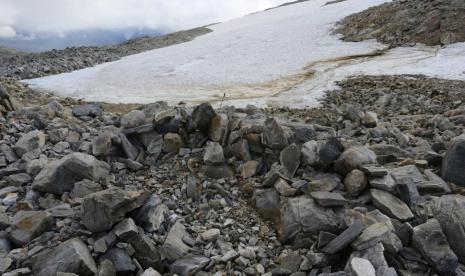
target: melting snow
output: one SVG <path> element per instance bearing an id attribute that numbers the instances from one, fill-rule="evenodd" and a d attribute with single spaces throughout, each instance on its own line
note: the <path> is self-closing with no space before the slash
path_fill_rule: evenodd
<path id="1" fill-rule="evenodd" d="M 251 104 L 262 106 L 283 106 L 304 107 L 317 105 L 319 99 L 327 89 L 335 88 L 334 82 L 352 75 L 365 74 L 423 74 L 436 77 L 456 79 L 465 79 L 465 44 L 457 44 L 442 48 L 421 46 L 386 50 L 386 46 L 374 41 L 367 41 L 356 43 L 343 42 L 330 33 L 335 23 L 346 16 L 389 1 L 385 0 L 350 0 L 325 6 L 326 0 L 313 0 L 251 15 L 209 27 L 214 31 L 189 42 L 126 57 L 118 61 L 68 73 L 26 81 L 34 88 L 53 92 L 58 95 L 85 99 L 91 101 L 103 101 L 115 103 L 146 103 L 163 100 L 173 103 L 183 102 L 194 103 L 207 101 L 220 102 L 225 94 L 226 103 L 240 106 Z M 383 55 L 369 56 L 381 51 Z"/>

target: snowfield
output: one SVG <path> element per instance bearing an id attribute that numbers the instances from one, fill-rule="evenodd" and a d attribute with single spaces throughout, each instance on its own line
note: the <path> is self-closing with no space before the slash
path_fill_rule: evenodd
<path id="1" fill-rule="evenodd" d="M 388 50 L 386 46 L 374 41 L 367 41 L 356 43 L 343 42 L 330 33 L 335 23 L 346 16 L 389 1 L 383 0 L 350 0 L 325 6 L 326 0 L 312 0 L 302 3 L 265 11 L 209 27 L 214 31 L 189 42 L 126 57 L 118 61 L 68 73 L 25 81 L 35 88 L 62 96 L 115 103 L 147 103 L 163 100 L 173 104 L 181 102 L 192 103 L 205 102 L 220 103 L 225 95 L 225 103 L 240 106 L 251 104 L 262 106 L 289 106 L 300 108 L 315 106 L 325 90 L 335 88 L 335 81 L 354 75 L 367 74 L 373 75 L 386 74 L 424 74 L 430 76 L 454 79 L 465 79 L 465 43 L 452 45 L 444 48 L 421 46 Z"/>

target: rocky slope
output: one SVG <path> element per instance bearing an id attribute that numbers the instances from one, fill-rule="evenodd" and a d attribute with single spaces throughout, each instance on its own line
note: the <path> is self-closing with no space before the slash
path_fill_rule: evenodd
<path id="1" fill-rule="evenodd" d="M 28 79 L 69 72 L 103 63 L 117 60 L 125 56 L 131 55 L 155 49 L 169 46 L 189 41 L 196 37 L 211 32 L 206 28 L 196 28 L 190 30 L 178 32 L 158 37 L 145 37 L 128 41 L 118 45 L 99 47 L 74 47 L 61 50 L 53 50 L 47 52 L 11 55 L 11 53 L 3 55 L 0 52 L 0 76 L 11 77 L 18 79 Z"/>
<path id="2" fill-rule="evenodd" d="M 374 39 L 393 46 L 407 46 L 422 43 L 428 45 L 445 45 L 465 41 L 465 2 L 461 0 L 395 0 L 395 1 L 384 4 L 353 15 L 346 18 L 340 22 L 340 26 L 336 30 L 336 32 L 342 34 L 345 41 L 360 41 L 368 39 Z"/>
<path id="3" fill-rule="evenodd" d="M 122 115 L 106 111 L 98 104 L 84 104 L 68 99 L 53 99 L 50 95 L 37 94 L 12 80 L 4 80 L 0 103 L 4 107 L 0 121 L 0 271 L 6 275 L 194 275 L 232 274 L 237 275 L 447 275 L 464 275 L 465 249 L 459 241 L 464 239 L 465 203 L 464 191 L 465 141 L 465 106 L 464 83 L 430 79 L 418 76 L 356 77 L 340 83 L 342 90 L 329 93 L 321 108 L 305 110 L 278 109 L 264 110 L 250 106 L 244 109 L 226 107 L 216 110 L 206 103 L 192 108 L 180 106 L 172 107 L 160 102 L 147 105 Z"/>

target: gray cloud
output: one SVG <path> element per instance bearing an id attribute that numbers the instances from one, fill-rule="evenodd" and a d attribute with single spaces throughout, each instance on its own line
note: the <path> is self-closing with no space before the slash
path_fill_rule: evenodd
<path id="1" fill-rule="evenodd" d="M 167 31 L 184 29 L 216 22 L 223 21 L 275 6 L 290 1 L 288 0 L 0 0 L 0 38 L 13 38 L 17 36 L 26 34 L 30 36 L 45 36 L 50 35 L 63 36 L 71 32 L 100 29 L 105 30 L 136 28 L 154 29 Z"/>

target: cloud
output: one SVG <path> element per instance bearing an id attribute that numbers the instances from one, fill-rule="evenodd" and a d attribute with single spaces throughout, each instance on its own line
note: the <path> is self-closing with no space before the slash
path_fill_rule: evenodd
<path id="1" fill-rule="evenodd" d="M 290 1 L 288 0 L 0 0 L 0 38 L 13 37 L 17 35 L 42 36 L 52 35 L 61 36 L 71 32 L 90 30 L 113 30 L 135 28 L 171 31 L 190 28 L 216 22 L 223 21 L 275 6 Z"/>

